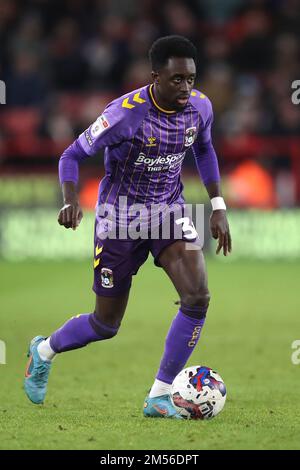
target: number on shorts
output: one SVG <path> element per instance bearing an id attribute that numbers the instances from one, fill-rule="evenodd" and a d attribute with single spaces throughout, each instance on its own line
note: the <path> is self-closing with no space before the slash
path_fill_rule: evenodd
<path id="1" fill-rule="evenodd" d="M 191 221 L 189 217 L 184 217 L 180 218 L 175 221 L 176 225 L 178 225 L 182 224 L 182 230 L 184 233 L 185 238 L 189 240 L 194 239 L 198 236 L 197 232 L 195 228 L 192 219 Z M 186 233 L 186 232 L 190 232 L 191 233 Z"/>

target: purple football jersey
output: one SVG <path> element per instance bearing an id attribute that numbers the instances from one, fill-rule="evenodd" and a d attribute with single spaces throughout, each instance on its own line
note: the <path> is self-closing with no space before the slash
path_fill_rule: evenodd
<path id="1" fill-rule="evenodd" d="M 172 203 L 180 197 L 182 192 L 182 185 L 180 179 L 181 167 L 187 150 L 197 140 L 201 144 L 210 141 L 210 130 L 212 118 L 212 111 L 211 104 L 208 98 L 198 91 L 192 91 L 189 102 L 182 112 L 165 111 L 156 104 L 153 94 L 152 85 L 134 91 L 115 100 L 107 106 L 102 115 L 84 132 L 80 135 L 78 141 L 84 151 L 88 155 L 93 155 L 101 148 L 105 147 L 105 176 L 100 185 L 99 192 L 99 202 L 116 204 L 118 196 L 128 196 L 128 203 L 141 203 L 147 205 L 153 203 Z"/>
<path id="2" fill-rule="evenodd" d="M 118 209 L 121 198 L 126 198 L 127 207 L 138 204 L 148 207 L 159 204 L 171 206 L 175 203 L 184 204 L 183 187 L 180 176 L 182 164 L 187 151 L 191 147 L 194 154 L 198 170 L 205 184 L 220 180 L 217 158 L 211 143 L 211 126 L 213 118 L 212 107 L 209 99 L 196 89 L 192 91 L 188 103 L 182 111 L 168 111 L 161 108 L 155 100 L 152 84 L 130 92 L 111 102 L 93 124 L 81 134 L 77 140 L 65 151 L 60 160 L 60 181 L 78 181 L 78 162 L 97 153 L 100 149 L 104 148 L 105 174 L 99 185 L 98 205 L 102 207 L 110 206 Z"/>

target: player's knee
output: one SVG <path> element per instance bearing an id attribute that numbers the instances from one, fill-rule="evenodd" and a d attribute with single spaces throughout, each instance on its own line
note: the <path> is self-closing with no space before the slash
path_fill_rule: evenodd
<path id="1" fill-rule="evenodd" d="M 104 334 L 103 335 L 104 339 L 110 339 L 116 336 L 119 330 L 119 328 L 117 328 L 111 329 L 113 328 L 108 329 L 106 325 L 106 330 Z"/>
<path id="2" fill-rule="evenodd" d="M 94 312 L 94 313 L 91 320 L 92 321 L 92 325 L 94 329 L 97 333 L 100 336 L 104 339 L 110 339 L 117 335 L 118 331 L 119 331 L 120 323 L 104 322 L 102 318 L 100 319 L 96 312 Z"/>
<path id="3" fill-rule="evenodd" d="M 197 290 L 199 291 L 194 291 L 182 296 L 181 301 L 181 311 L 185 314 L 191 317 L 196 318 L 201 318 L 205 317 L 207 312 L 210 300 L 210 295 L 208 290 Z"/>
<path id="4" fill-rule="evenodd" d="M 194 307 L 198 306 L 201 307 L 208 306 L 210 301 L 210 294 L 208 290 L 204 290 L 200 289 L 198 290 L 196 289 L 182 296 L 181 301 L 185 304 L 189 306 Z"/>

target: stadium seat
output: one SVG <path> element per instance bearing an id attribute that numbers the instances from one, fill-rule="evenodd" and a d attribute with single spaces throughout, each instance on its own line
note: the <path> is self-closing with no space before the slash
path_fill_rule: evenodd
<path id="1" fill-rule="evenodd" d="M 41 117 L 40 110 L 33 108 L 14 108 L 5 111 L 2 113 L 0 118 L 1 122 L 1 126 L 5 134 L 9 137 L 24 137 L 33 136 L 38 134 L 38 130 L 41 122 Z"/>

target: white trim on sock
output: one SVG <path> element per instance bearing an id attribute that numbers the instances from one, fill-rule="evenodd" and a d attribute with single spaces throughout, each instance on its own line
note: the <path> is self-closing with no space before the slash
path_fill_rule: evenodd
<path id="1" fill-rule="evenodd" d="M 37 345 L 37 350 L 42 360 L 47 361 L 52 361 L 56 354 L 50 346 L 50 337 L 49 337 L 45 340 L 40 342 L 38 346 Z"/>
<path id="2" fill-rule="evenodd" d="M 149 394 L 149 398 L 157 397 L 163 395 L 170 394 L 172 385 L 164 382 L 157 379 L 156 378 Z"/>

